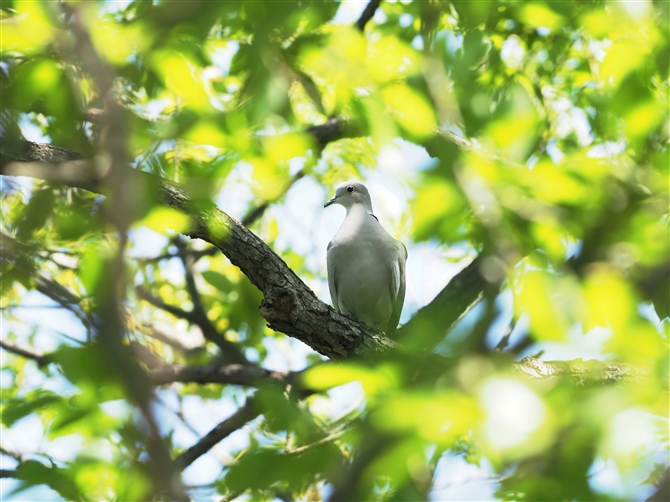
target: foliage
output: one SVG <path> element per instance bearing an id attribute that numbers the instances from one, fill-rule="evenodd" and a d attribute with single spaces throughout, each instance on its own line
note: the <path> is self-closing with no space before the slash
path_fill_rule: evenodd
<path id="1" fill-rule="evenodd" d="M 382 2 L 363 30 L 332 20 L 346 4 L 328 0 L 246 2 L 224 1 L 35 2 L 14 0 L 2 4 L 2 159 L 27 160 L 7 154 L 28 130 L 50 144 L 85 154 L 105 179 L 101 195 L 63 183 L 2 177 L 2 416 L 3 438 L 26 429 L 43 438 L 35 449 L 3 442 L 3 465 L 16 465 L 14 493 L 44 483 L 66 500 L 181 498 L 177 474 L 188 449 L 229 414 L 225 459 L 208 486 L 186 490 L 193 499 L 214 494 L 252 499 L 417 500 L 444 496 L 442 464 L 457 456 L 495 476 L 495 497 L 502 500 L 602 500 L 641 497 L 636 486 L 667 462 L 670 257 L 668 233 L 670 12 L 668 2 L 476 2 L 435 0 Z M 426 150 L 433 159 L 425 168 L 394 173 L 410 197 L 410 209 L 394 232 L 407 243 L 458 248 L 481 255 L 483 275 L 490 281 L 479 304 L 430 353 L 435 334 L 429 314 L 409 332 L 400 330 L 400 347 L 380 355 L 325 362 L 313 351 L 297 364 L 306 371 L 230 382 L 191 379 L 158 390 L 149 377 L 166 364 L 227 368 L 232 362 L 272 368 L 283 351 L 300 351 L 283 335 L 268 328 L 258 309 L 264 295 L 217 250 L 179 236 L 191 232 L 194 216 L 164 207 L 154 189 L 129 183 L 128 167 L 157 175 L 185 189 L 199 211 L 222 194 L 242 192 L 249 226 L 309 285 L 322 284 L 323 271 L 314 265 L 313 243 L 293 249 L 282 241 L 282 212 L 293 192 L 375 173 L 384 150 L 411 143 Z M 625 384 L 522 377 L 512 362 L 573 339 L 575 335 L 603 341 L 600 357 L 638 375 Z M 39 328 L 45 299 L 64 316 L 60 333 Z M 315 132 L 330 119 L 340 120 L 342 139 L 323 141 Z M 607 463 L 622 482 L 607 488 L 597 482 L 597 470 Z M 217 411 L 192 431 L 190 409 Z M 210 469 L 212 452 L 184 473 Z M 246 398 L 256 408 L 250 415 L 235 415 Z M 359 386 L 364 394 L 360 403 L 346 394 Z M 514 318 L 500 346 L 501 324 Z M 50 444 L 69 445 L 64 455 Z"/>

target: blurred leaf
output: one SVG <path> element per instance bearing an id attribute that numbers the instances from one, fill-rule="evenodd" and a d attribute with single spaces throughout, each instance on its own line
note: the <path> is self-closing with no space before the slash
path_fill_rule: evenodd
<path id="1" fill-rule="evenodd" d="M 175 232 L 180 233 L 186 232 L 191 226 L 191 221 L 189 217 L 182 212 L 172 208 L 159 206 L 153 208 L 148 215 L 136 223 L 137 226 L 145 226 L 161 234 L 169 236 Z"/>
<path id="2" fill-rule="evenodd" d="M 359 381 L 368 396 L 398 387 L 401 378 L 400 369 L 387 364 L 372 368 L 350 363 L 331 363 L 316 366 L 308 369 L 301 377 L 303 384 L 308 388 L 316 390 L 325 390 L 354 381 Z"/>
<path id="3" fill-rule="evenodd" d="M 113 362 L 101 352 L 101 347 L 94 343 L 78 347 L 62 346 L 53 353 L 53 361 L 60 365 L 64 376 L 73 383 L 89 392 L 95 392 L 98 402 L 116 399 L 125 397 L 118 375 L 118 371 L 112 366 Z"/>
<path id="4" fill-rule="evenodd" d="M 86 290 L 90 295 L 94 295 L 103 284 L 105 273 L 112 258 L 112 252 L 108 247 L 104 246 L 97 242 L 93 242 L 85 247 L 79 262 L 78 276 Z"/>
<path id="5" fill-rule="evenodd" d="M 3 42 L 0 49 L 4 55 L 7 51 L 14 51 L 25 54 L 30 55 L 42 50 L 43 46 L 50 42 L 55 32 L 46 10 L 48 6 L 42 3 L 25 0 L 19 0 L 13 3 L 16 10 L 16 15 L 2 19 Z"/>
<path id="6" fill-rule="evenodd" d="M 517 317 L 526 312 L 530 320 L 530 328 L 534 337 L 539 340 L 565 340 L 567 336 L 568 322 L 564 314 L 565 310 L 561 302 L 566 301 L 560 296 L 557 279 L 545 272 L 539 271 L 529 271 L 523 274 L 519 289 L 515 296 L 515 308 Z"/>
<path id="7" fill-rule="evenodd" d="M 538 128 L 540 118 L 534 102 L 525 88 L 516 82 L 505 88 L 500 102 L 494 112 L 493 119 L 488 128 L 488 133 L 497 146 L 502 150 L 504 157 L 514 161 L 524 161 L 529 155 L 538 140 Z"/>
<path id="8" fill-rule="evenodd" d="M 286 485 L 296 491 L 302 491 L 311 478 L 324 472 L 330 466 L 336 466 L 341 457 L 339 449 L 330 444 L 326 444 L 313 447 L 300 454 L 287 454 L 269 450 L 259 450 L 251 451 L 241 456 L 237 462 L 230 468 L 225 477 L 226 485 L 231 491 L 244 490 L 251 486 L 257 489 L 263 489 L 277 484 Z"/>
<path id="9" fill-rule="evenodd" d="M 418 191 L 416 201 L 412 208 L 414 225 L 413 233 L 416 240 L 425 240 L 433 236 L 437 236 L 448 242 L 456 239 L 456 229 L 463 224 L 461 217 L 465 206 L 465 202 L 461 193 L 450 182 L 434 177 L 428 177 L 422 187 Z"/>
<path id="10" fill-rule="evenodd" d="M 585 283 L 585 296 L 588 306 L 588 316 L 585 326 L 587 330 L 595 326 L 604 326 L 609 327 L 615 332 L 623 332 L 629 325 L 636 308 L 632 292 L 620 276 L 604 268 L 600 268 L 595 270 L 590 274 Z"/>
<path id="11" fill-rule="evenodd" d="M 185 104 L 199 111 L 206 111 L 211 109 L 209 98 L 197 65 L 182 54 L 178 54 L 166 52 L 154 53 L 152 61 L 153 68 L 161 75 L 167 88 L 177 97 L 183 99 Z"/>
<path id="12" fill-rule="evenodd" d="M 6 404 L 2 409 L 1 417 L 3 425 L 10 427 L 19 420 L 36 411 L 42 410 L 50 406 L 61 402 L 63 398 L 60 396 L 50 391 L 38 389 L 29 393 Z"/>
<path id="13" fill-rule="evenodd" d="M 33 460 L 28 460 L 18 465 L 17 470 L 18 477 L 21 481 L 18 485 L 12 492 L 13 495 L 36 485 L 45 484 L 57 492 L 66 500 L 89 500 L 86 496 L 80 492 L 72 477 L 72 473 L 67 469 L 63 469 L 53 466 L 49 468 L 38 462 Z"/>
<path id="14" fill-rule="evenodd" d="M 454 392 L 429 394 L 411 393 L 399 394 L 383 401 L 371 417 L 372 422 L 379 430 L 395 433 L 407 432 L 412 431 L 425 440 L 438 442 L 447 445 L 452 443 L 470 429 L 480 416 L 480 411 L 477 405 L 470 397 Z"/>
<path id="15" fill-rule="evenodd" d="M 522 5 L 519 14 L 520 19 L 527 24 L 536 28 L 543 27 L 552 29 L 560 28 L 565 22 L 563 18 L 551 9 L 548 5 L 539 2 L 537 3 L 530 3 Z"/>
<path id="16" fill-rule="evenodd" d="M 42 228 L 50 217 L 52 213 L 55 201 L 54 189 L 49 188 L 45 188 L 34 193 L 31 197 L 26 207 L 23 219 L 19 222 L 17 230 L 17 236 L 22 240 L 28 240 L 37 229 Z"/>
<path id="17" fill-rule="evenodd" d="M 405 130 L 413 137 L 422 138 L 426 137 L 434 133 L 436 120 L 435 114 L 431 106 L 418 94 L 408 87 L 403 85 L 386 86 L 382 91 L 382 95 L 385 103 L 392 110 L 392 115 Z"/>
<path id="18" fill-rule="evenodd" d="M 227 293 L 234 289 L 234 285 L 225 275 L 215 271 L 211 270 L 208 270 L 201 272 L 203 279 L 220 291 Z"/>

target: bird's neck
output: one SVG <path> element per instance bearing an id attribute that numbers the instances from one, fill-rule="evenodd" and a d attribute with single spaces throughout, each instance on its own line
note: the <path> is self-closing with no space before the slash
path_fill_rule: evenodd
<path id="1" fill-rule="evenodd" d="M 356 204 L 347 208 L 346 218 L 350 218 L 363 219 L 367 215 L 373 215 L 372 208 L 373 207 L 361 204 Z"/>

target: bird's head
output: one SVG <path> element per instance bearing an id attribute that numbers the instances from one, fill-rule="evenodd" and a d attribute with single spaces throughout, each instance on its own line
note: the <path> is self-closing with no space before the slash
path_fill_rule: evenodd
<path id="1" fill-rule="evenodd" d="M 348 210 L 353 206 L 357 204 L 361 204 L 367 209 L 369 213 L 372 213 L 372 207 L 370 195 L 366 187 L 361 183 L 357 181 L 349 181 L 339 185 L 336 190 L 335 195 L 324 204 L 324 208 L 334 204 L 338 204 L 344 207 Z"/>

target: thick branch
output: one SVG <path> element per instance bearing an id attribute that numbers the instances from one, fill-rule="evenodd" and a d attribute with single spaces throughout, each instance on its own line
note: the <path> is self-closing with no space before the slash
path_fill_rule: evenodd
<path id="1" fill-rule="evenodd" d="M 155 188 L 162 203 L 182 211 L 191 217 L 194 223 L 191 231 L 186 233 L 191 237 L 199 238 L 216 246 L 237 266 L 264 295 L 259 312 L 268 322 L 270 327 L 302 341 L 318 352 L 330 358 L 345 358 L 353 355 L 386 350 L 396 344 L 362 323 L 339 314 L 321 301 L 265 243 L 240 223 L 227 215 L 209 201 L 199 201 L 197 205 L 178 187 L 144 172 L 129 170 L 129 175 L 137 178 L 136 185 Z M 481 275 L 477 264 L 473 264 L 458 275 L 429 306 L 423 309 L 398 334 L 402 340 L 403 333 L 415 332 L 417 326 L 425 327 L 422 320 L 437 315 L 437 321 L 429 323 L 435 330 L 435 337 L 438 341 L 481 292 L 486 282 Z M 100 179 L 84 160 L 73 166 L 68 160 L 67 150 L 40 144 L 39 151 L 54 150 L 51 158 L 58 158 L 66 163 L 67 176 L 60 176 L 60 166 L 44 163 L 12 162 L 5 152 L 0 161 L 0 173 L 7 175 L 24 175 L 52 180 L 98 192 L 102 190 Z M 451 306 L 445 310 L 446 303 Z"/>
<path id="2" fill-rule="evenodd" d="M 302 341 L 327 357 L 338 358 L 375 351 L 383 351 L 395 344 L 362 323 L 340 314 L 319 300 L 316 296 L 295 274 L 276 253 L 254 234 L 236 220 L 230 217 L 208 201 L 200 201 L 197 205 L 178 187 L 140 171 L 130 170 L 129 175 L 137 177 L 138 184 L 147 186 L 148 182 L 155 187 L 163 204 L 181 210 L 191 217 L 194 224 L 192 230 L 186 233 L 191 237 L 199 238 L 216 246 L 265 294 L 259 312 L 269 323 L 270 327 Z M 18 162 L 1 162 L 0 173 L 7 175 L 25 175 L 59 181 L 59 166 L 39 162 L 35 173 L 35 163 L 30 163 L 26 172 L 22 169 L 25 164 Z M 88 189 L 100 193 L 102 187 L 99 180 L 91 175 L 90 166 L 83 164 L 79 173 L 70 171 L 68 180 L 75 186 L 84 186 Z M 42 145 L 41 149 L 52 148 L 62 154 L 59 148 Z"/>

